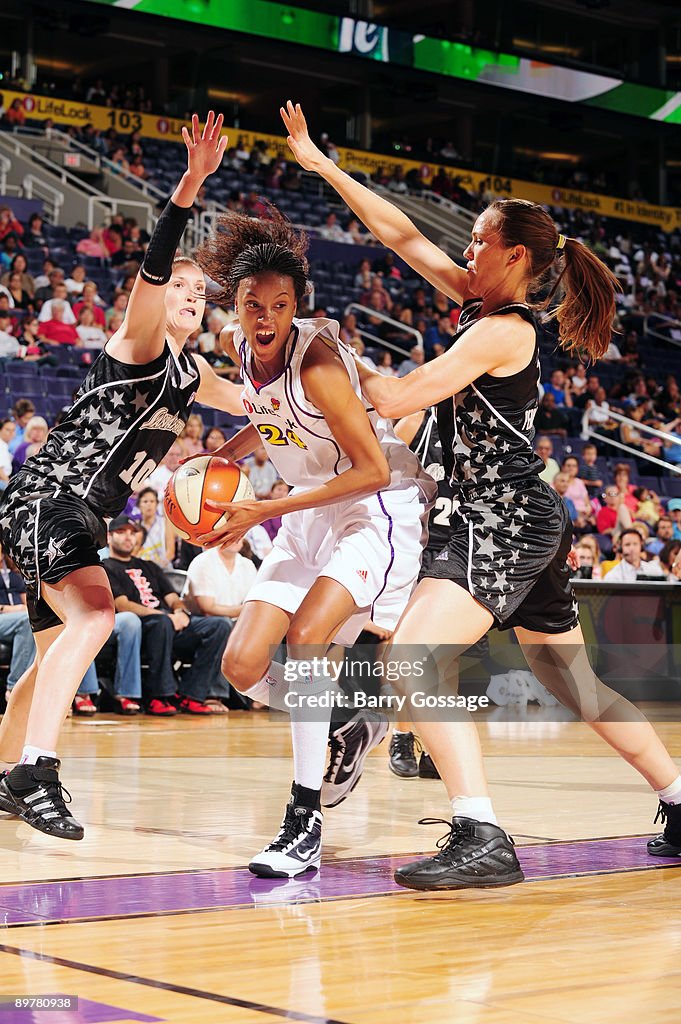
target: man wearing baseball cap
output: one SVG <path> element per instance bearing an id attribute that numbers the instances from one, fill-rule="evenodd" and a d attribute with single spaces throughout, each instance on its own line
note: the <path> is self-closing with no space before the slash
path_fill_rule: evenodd
<path id="1" fill-rule="evenodd" d="M 681 498 L 673 498 L 668 501 L 667 510 L 674 523 L 672 537 L 675 540 L 681 540 Z"/>
<path id="2" fill-rule="evenodd" d="M 148 697 L 147 712 L 159 716 L 173 715 L 178 711 L 191 714 L 211 714 L 212 710 L 205 704 L 206 695 L 214 690 L 212 684 L 215 676 L 220 674 L 221 659 L 229 631 L 229 623 L 223 618 L 191 615 L 161 568 L 150 561 L 134 557 L 132 553 L 137 546 L 140 524 L 123 514 L 110 521 L 108 532 L 109 557 L 102 562 L 109 578 L 117 612 L 132 612 L 139 616 L 142 626 L 142 656 L 148 665 L 147 682 Z M 179 659 L 191 666 L 183 670 L 179 684 L 175 677 L 172 664 Z"/>

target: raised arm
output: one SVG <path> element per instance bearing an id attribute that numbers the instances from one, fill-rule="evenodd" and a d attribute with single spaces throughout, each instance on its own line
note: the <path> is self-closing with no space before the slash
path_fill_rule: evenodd
<path id="1" fill-rule="evenodd" d="M 459 303 L 466 297 L 467 276 L 465 271 L 420 232 L 408 217 L 394 205 L 353 179 L 322 154 L 310 138 L 305 118 L 300 105 L 288 101 L 285 107 L 279 109 L 288 133 L 288 143 L 295 157 L 304 169 L 318 173 L 335 189 L 345 202 L 370 230 L 380 242 L 400 256 L 410 266 L 434 286 Z"/>
<path id="2" fill-rule="evenodd" d="M 138 364 L 150 362 L 162 352 L 165 340 L 165 291 L 171 276 L 173 260 L 199 189 L 209 175 L 219 167 L 227 142 L 227 137 L 219 138 L 224 116 L 210 111 L 202 134 L 197 114 L 193 114 L 191 135 L 183 125 L 182 132 L 187 151 L 187 169 L 157 222 L 146 252 L 145 258 L 133 288 L 123 324 L 108 343 L 107 350 L 112 356 L 126 363 Z"/>

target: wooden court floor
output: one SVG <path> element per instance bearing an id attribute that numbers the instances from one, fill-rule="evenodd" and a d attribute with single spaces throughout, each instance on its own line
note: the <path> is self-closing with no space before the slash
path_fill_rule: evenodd
<path id="1" fill-rule="evenodd" d="M 438 781 L 397 779 L 387 769 L 387 742 L 371 755 L 361 784 L 343 805 L 325 814 L 326 853 L 320 873 L 289 882 L 254 880 L 244 865 L 278 827 L 290 781 L 288 722 L 281 716 L 235 713 L 208 721 L 105 718 L 66 723 L 63 746 L 63 781 L 75 793 L 74 810 L 88 831 L 81 844 L 49 839 L 7 815 L 0 815 L 0 988 L 4 996 L 70 995 L 79 997 L 78 1011 L 0 1010 L 1 1024 L 56 1024 L 146 1021 L 270 1024 L 281 1020 L 314 1024 L 611 1024 L 630 1021 L 666 1024 L 681 1017 L 681 865 L 647 857 L 644 837 L 654 832 L 655 802 L 637 776 L 580 724 L 545 720 L 531 710 L 526 720 L 482 720 L 481 730 L 497 813 L 517 840 L 528 882 L 508 889 L 431 894 L 400 890 L 391 879 L 399 859 L 431 850 L 445 827 L 418 827 L 418 817 L 448 815 L 444 790 Z M 681 757 L 681 707 L 666 706 L 666 720 L 658 726 L 675 757 Z"/>

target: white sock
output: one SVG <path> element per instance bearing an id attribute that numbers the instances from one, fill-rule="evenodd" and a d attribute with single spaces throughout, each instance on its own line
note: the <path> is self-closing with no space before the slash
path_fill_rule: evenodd
<path id="1" fill-rule="evenodd" d="M 302 706 L 292 706 L 290 710 L 294 766 L 294 782 L 311 790 L 321 790 L 327 755 L 327 746 L 329 725 L 332 710 L 330 700 L 327 708 L 321 708 L 305 704 L 304 698 L 312 694 L 317 695 L 337 689 L 328 675 L 319 665 L 313 675 L 307 672 L 307 663 L 304 671 L 298 669 L 299 662 L 294 659 L 287 659 L 288 670 L 297 676 L 296 682 L 290 684 L 290 694 L 299 698 L 291 704 L 302 704 Z"/>
<path id="2" fill-rule="evenodd" d="M 656 792 L 660 800 L 669 805 L 675 805 L 681 803 L 681 773 L 671 784 L 663 789 Z"/>
<path id="3" fill-rule="evenodd" d="M 45 750 L 41 748 L 29 745 L 25 745 L 23 749 L 19 764 L 36 764 L 39 757 L 57 758 L 57 752 Z"/>
<path id="4" fill-rule="evenodd" d="M 252 700 L 283 711 L 289 711 L 285 703 L 285 697 L 289 689 L 289 684 L 285 678 L 285 666 L 272 661 L 265 675 L 255 684 L 243 693 Z"/>
<path id="5" fill-rule="evenodd" d="M 490 797 L 477 797 L 457 796 L 451 799 L 451 804 L 453 815 L 471 818 L 480 822 L 484 822 L 496 825 L 498 824 L 496 816 L 493 809 Z"/>

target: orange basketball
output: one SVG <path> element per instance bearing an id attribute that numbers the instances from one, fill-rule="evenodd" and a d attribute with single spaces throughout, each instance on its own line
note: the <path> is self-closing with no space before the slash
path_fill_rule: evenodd
<path id="1" fill-rule="evenodd" d="M 206 455 L 191 460 L 177 469 L 167 483 L 164 498 L 165 512 L 177 533 L 185 540 L 198 545 L 198 537 L 211 531 L 227 521 L 228 515 L 205 508 L 205 501 L 210 500 L 224 502 L 251 500 L 255 497 L 253 489 L 247 476 L 243 474 L 238 466 L 221 457 Z"/>

